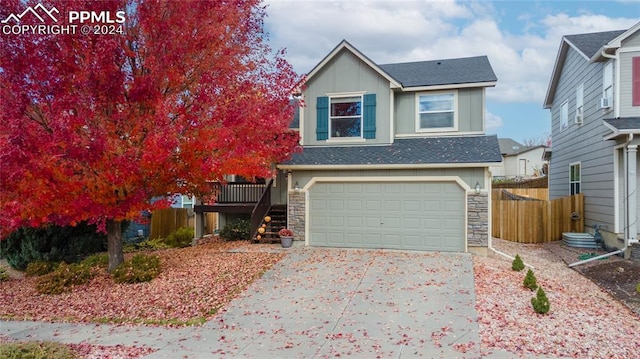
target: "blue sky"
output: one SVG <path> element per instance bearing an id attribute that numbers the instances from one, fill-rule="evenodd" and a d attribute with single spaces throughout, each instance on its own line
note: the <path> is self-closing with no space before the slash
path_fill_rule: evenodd
<path id="1" fill-rule="evenodd" d="M 265 0 L 268 15 L 265 23 L 271 47 L 275 49 L 286 48 L 288 60 L 298 73 L 307 73 L 344 38 L 378 64 L 487 55 L 498 78 L 498 86 L 487 90 L 487 132 L 521 142 L 536 138 L 543 138 L 550 133 L 550 114 L 542 105 L 562 35 L 625 29 L 640 21 L 640 0 L 600 1 L 485 1 L 413 0 L 401 1 L 385 0 L 371 1 L 349 0 Z"/>

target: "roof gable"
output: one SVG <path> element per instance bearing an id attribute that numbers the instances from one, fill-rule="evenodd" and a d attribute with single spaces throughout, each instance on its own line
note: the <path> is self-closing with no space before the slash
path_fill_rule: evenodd
<path id="1" fill-rule="evenodd" d="M 543 108 L 550 108 L 552 107 L 556 89 L 569 49 L 573 49 L 588 61 L 600 54 L 601 50 L 608 44 L 629 31 L 622 30 L 612 31 L 592 33 L 569 35 L 563 36 L 558 52 L 545 98 Z"/>
<path id="2" fill-rule="evenodd" d="M 625 30 L 614 31 L 569 35 L 564 36 L 564 38 L 572 47 L 580 52 L 587 60 L 592 58 L 596 54 L 600 52 L 601 48 L 621 34 L 625 33 Z"/>
<path id="3" fill-rule="evenodd" d="M 307 81 L 316 75 L 319 71 L 342 51 L 345 50 L 350 52 L 366 64 L 383 77 L 389 80 L 391 88 L 398 88 L 402 86 L 398 81 L 383 70 L 380 67 L 345 40 L 342 40 L 336 47 L 307 74 Z"/>

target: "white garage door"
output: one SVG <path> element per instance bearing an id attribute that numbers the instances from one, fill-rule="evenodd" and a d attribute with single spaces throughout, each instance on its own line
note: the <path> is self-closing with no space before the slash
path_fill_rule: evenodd
<path id="1" fill-rule="evenodd" d="M 309 244 L 313 246 L 347 247 L 358 248 L 379 248 L 460 252 L 465 251 L 465 219 L 465 192 L 456 182 L 318 182 L 310 188 L 309 198 L 310 206 L 309 227 L 310 231 Z"/>

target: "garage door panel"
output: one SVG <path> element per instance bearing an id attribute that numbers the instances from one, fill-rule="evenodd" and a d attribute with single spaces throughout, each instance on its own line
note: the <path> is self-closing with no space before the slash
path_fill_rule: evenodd
<path id="1" fill-rule="evenodd" d="M 380 211 L 382 208 L 382 204 L 380 200 L 366 200 L 366 205 L 365 210 L 368 211 Z"/>
<path id="2" fill-rule="evenodd" d="M 418 218 L 404 218 L 402 223 L 403 227 L 409 230 L 419 230 L 425 227 L 423 227 L 420 219 Z"/>
<path id="3" fill-rule="evenodd" d="M 311 187 L 309 195 L 310 207 L 310 233 L 309 240 L 311 245 L 323 246 L 381 248 L 420 250 L 464 251 L 464 211 L 465 191 L 453 182 L 360 182 L 326 183 L 320 182 Z"/>
<path id="4" fill-rule="evenodd" d="M 382 248 L 383 244 L 383 242 L 381 234 L 377 233 L 366 233 L 364 237 L 363 247 Z"/>
<path id="5" fill-rule="evenodd" d="M 421 211 L 423 207 L 421 201 L 417 200 L 405 200 L 407 201 L 403 201 L 402 205 L 404 211 Z"/>
<path id="6" fill-rule="evenodd" d="M 351 216 L 347 217 L 347 226 L 350 228 L 356 229 L 360 229 L 364 228 L 363 223 L 363 218 L 360 216 Z"/>
<path id="7" fill-rule="evenodd" d="M 383 202 L 383 207 L 385 211 L 400 211 L 401 209 L 401 202 L 398 200 L 388 200 Z"/>
<path id="8" fill-rule="evenodd" d="M 364 242 L 363 238 L 365 236 L 361 233 L 349 233 L 345 235 L 345 245 L 349 247 L 361 247 Z"/>
<path id="9" fill-rule="evenodd" d="M 328 218 L 328 225 L 334 227 L 344 227 L 345 225 L 344 217 L 338 216 L 331 216 L 326 218 Z"/>

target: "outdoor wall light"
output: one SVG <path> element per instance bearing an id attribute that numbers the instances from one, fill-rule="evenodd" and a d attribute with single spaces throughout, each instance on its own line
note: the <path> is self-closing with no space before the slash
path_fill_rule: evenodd
<path id="1" fill-rule="evenodd" d="M 300 190 L 298 182 L 296 181 L 294 186 L 294 190 L 297 192 Z"/>
<path id="2" fill-rule="evenodd" d="M 475 186 L 475 191 L 476 195 L 479 195 L 481 190 L 481 188 L 479 182 L 477 182 Z"/>

